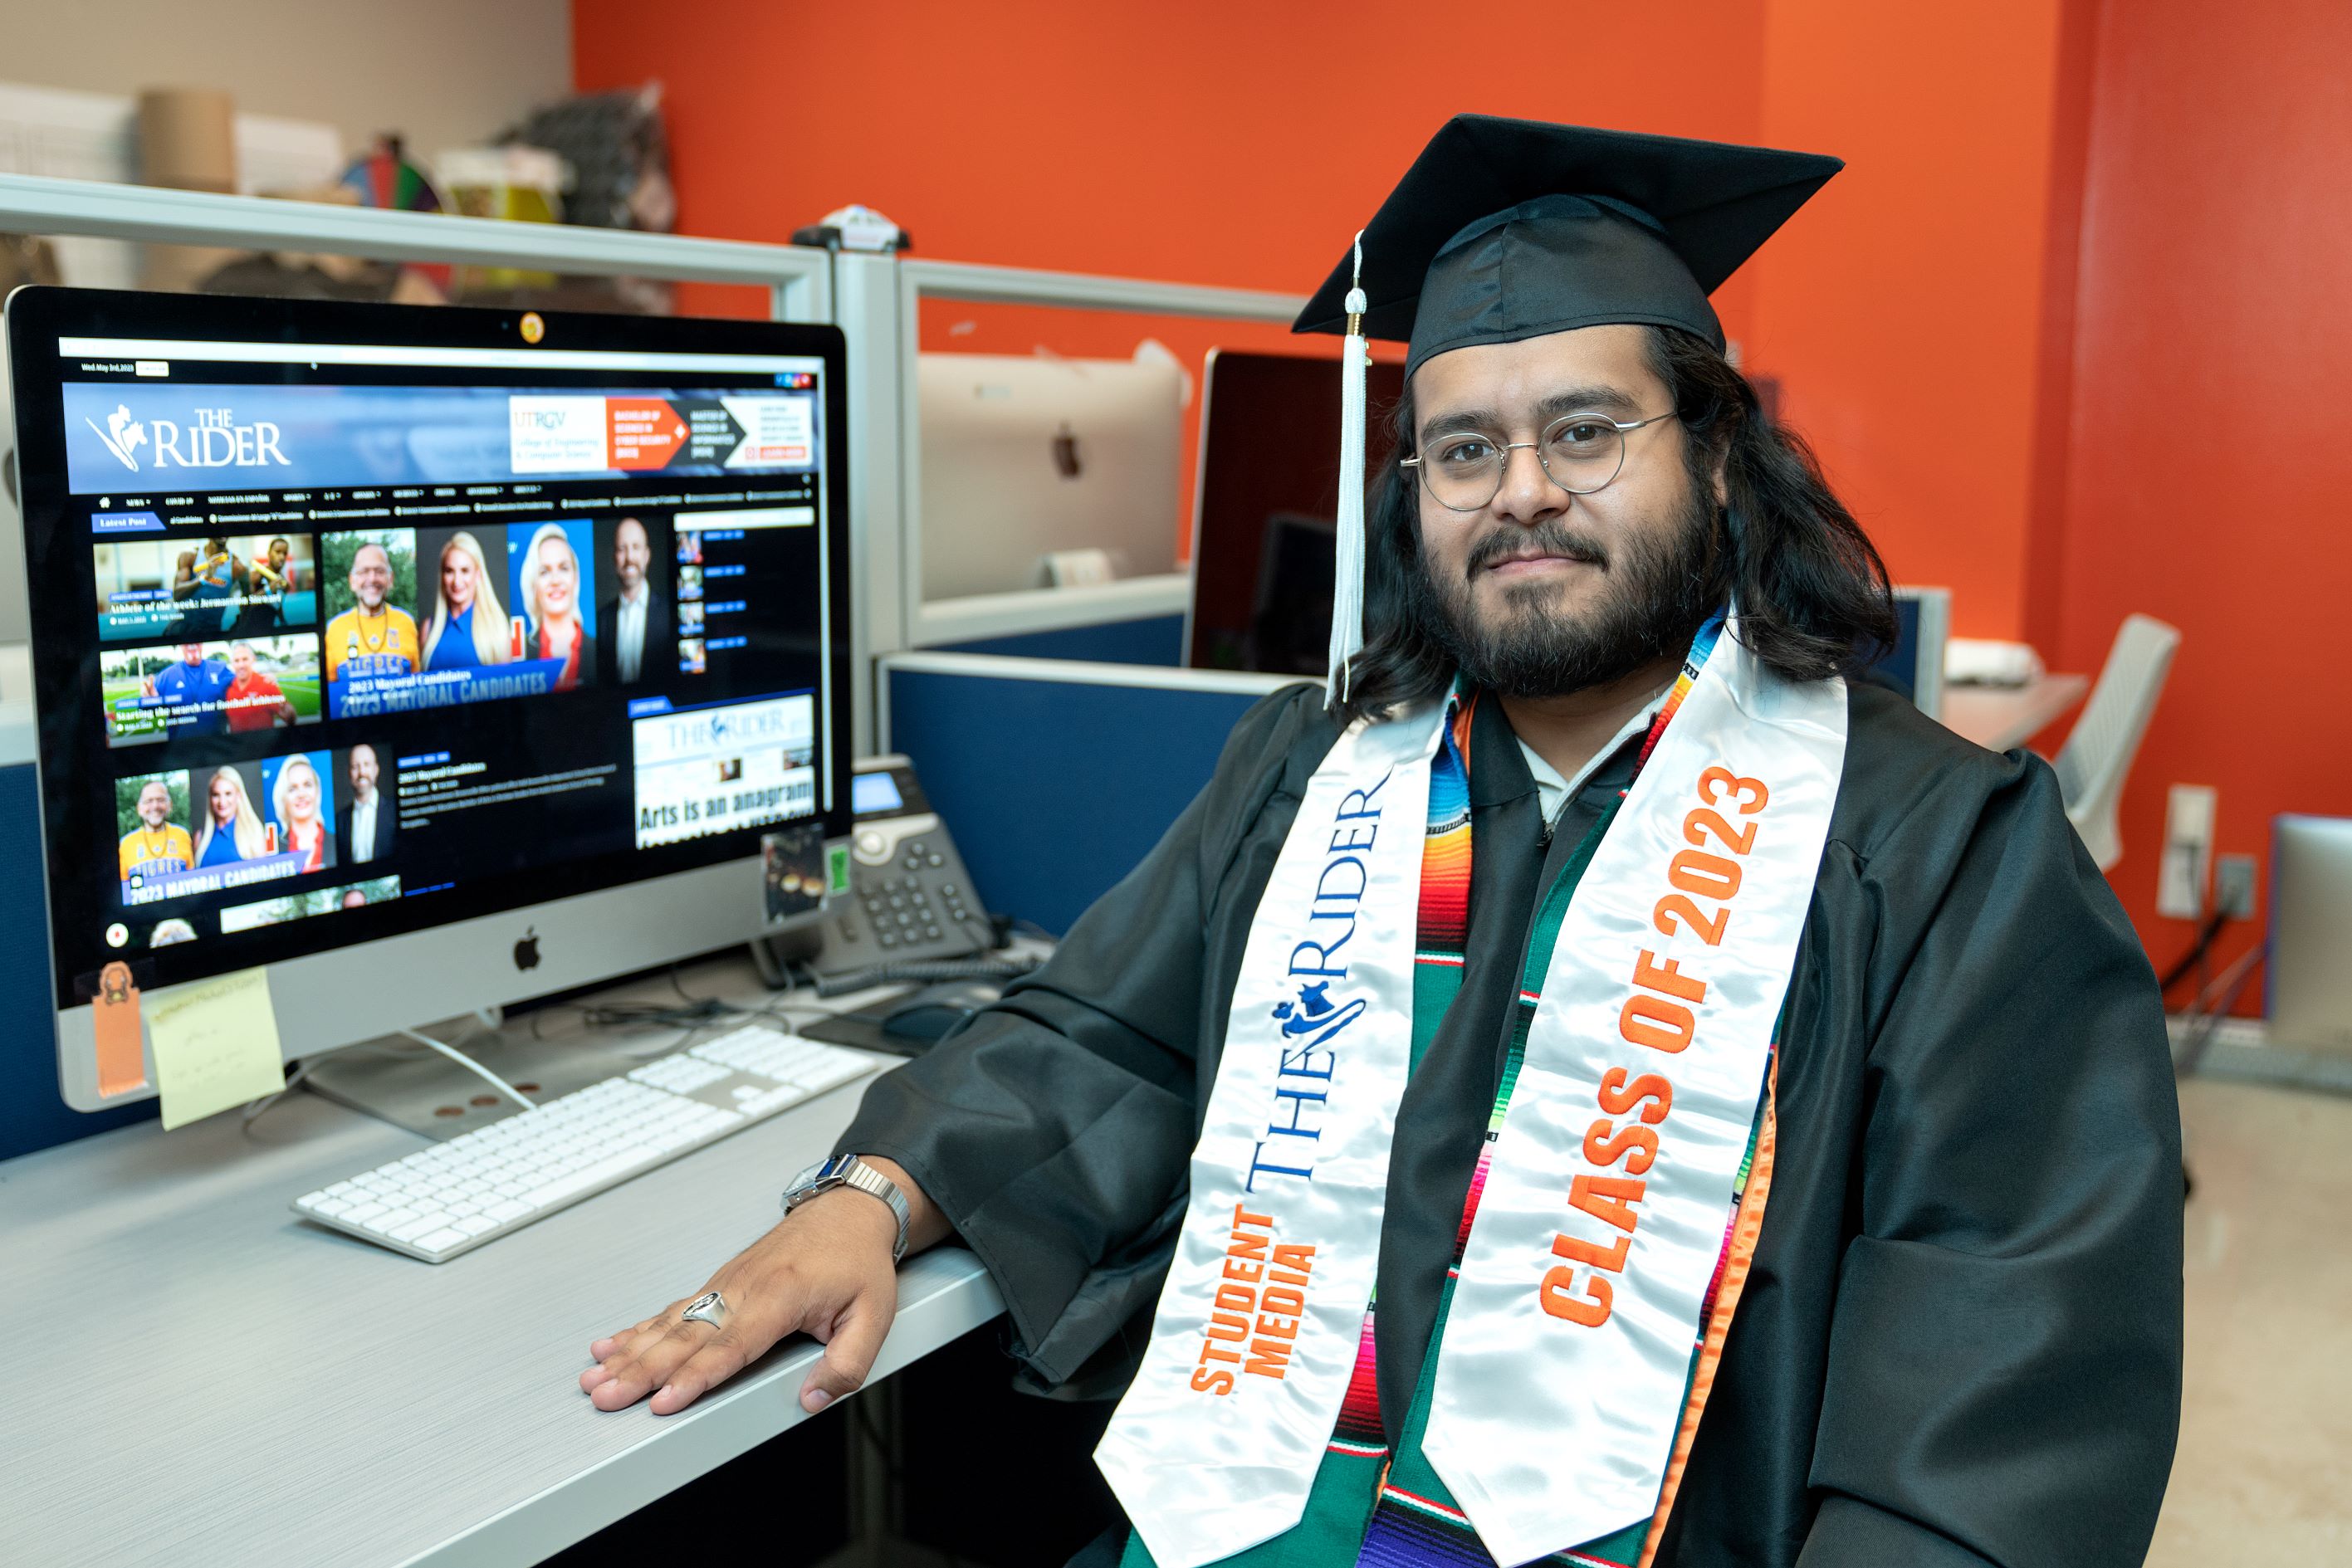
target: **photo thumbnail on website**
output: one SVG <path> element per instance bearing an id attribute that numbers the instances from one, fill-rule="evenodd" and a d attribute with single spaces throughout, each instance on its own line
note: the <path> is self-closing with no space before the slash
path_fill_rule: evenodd
<path id="1" fill-rule="evenodd" d="M 102 650 L 99 655 L 108 746 L 115 747 L 194 737 L 230 735 L 315 723 L 321 718 L 320 660 L 317 638 L 311 634 L 189 641 L 163 645 Z"/>
<path id="2" fill-rule="evenodd" d="M 202 538 L 110 540 L 93 545 L 99 634 L 103 641 L 187 642 L 275 635 L 289 629 L 314 627 L 317 620 L 316 570 L 308 534 L 214 535 Z"/>
<path id="3" fill-rule="evenodd" d="M 320 750 L 117 779 L 115 786 L 121 894 L 124 905 L 152 904 L 296 877 L 332 867 L 338 861 L 334 792 L 330 785 L 340 759 L 333 752 Z"/>
<path id="4" fill-rule="evenodd" d="M 320 540 L 325 681 L 330 715 L 340 719 L 568 692 L 598 683 L 599 555 L 593 522 L 576 517 L 503 524 L 351 531 L 323 535 Z"/>
<path id="5" fill-rule="evenodd" d="M 247 930 L 394 901 L 401 896 L 401 879 L 397 876 L 386 876 L 344 885 L 311 890 L 221 909 L 219 917 L 220 928 L 225 933 Z"/>
<path id="6" fill-rule="evenodd" d="M 671 712 L 662 698 L 634 706 L 648 710 L 632 723 L 637 848 L 812 816 L 817 804 L 814 762 L 815 699 L 805 692 Z"/>

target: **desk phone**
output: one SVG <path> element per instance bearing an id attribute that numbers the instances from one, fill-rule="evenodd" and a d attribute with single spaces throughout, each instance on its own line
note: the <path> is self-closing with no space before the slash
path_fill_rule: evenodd
<path id="1" fill-rule="evenodd" d="M 988 950 L 993 941 L 992 927 L 953 841 L 929 803 L 908 758 L 892 755 L 859 759 L 854 770 L 850 891 L 834 900 L 822 924 L 822 949 L 812 963 L 821 976 L 882 965 L 959 958 Z"/>

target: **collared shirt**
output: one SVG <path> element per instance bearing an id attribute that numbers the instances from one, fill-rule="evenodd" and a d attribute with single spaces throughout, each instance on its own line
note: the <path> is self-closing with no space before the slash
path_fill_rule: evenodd
<path id="1" fill-rule="evenodd" d="M 375 830 L 379 795 L 373 791 L 364 800 L 355 799 L 352 808 L 350 838 L 352 862 L 356 863 L 371 861 L 374 857 Z"/>
<path id="2" fill-rule="evenodd" d="M 634 597 L 625 595 L 619 600 L 616 632 L 618 642 L 616 654 L 619 677 L 625 683 L 636 681 L 641 668 L 647 608 L 650 595 L 642 582 Z"/>
<path id="3" fill-rule="evenodd" d="M 1580 790 L 1598 768 L 1634 736 L 1646 732 L 1673 686 L 1671 683 L 1652 695 L 1611 738 L 1596 749 L 1572 779 L 1566 779 L 1522 738 L 1517 745 L 1538 793 L 1541 814 L 1545 823 L 1556 823 L 1563 801 Z"/>

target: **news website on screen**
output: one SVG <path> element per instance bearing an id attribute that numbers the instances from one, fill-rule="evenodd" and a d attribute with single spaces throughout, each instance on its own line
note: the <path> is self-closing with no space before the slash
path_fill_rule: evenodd
<path id="1" fill-rule="evenodd" d="M 91 765 L 47 780 L 49 827 L 108 823 L 113 862 L 81 886 L 79 929 L 57 933 L 63 977 L 120 956 L 171 954 L 172 978 L 185 978 L 754 852 L 758 831 L 826 810 L 835 680 L 820 359 L 698 368 L 695 356 L 614 356 L 613 363 L 528 373 L 455 349 L 443 365 L 355 347 L 315 365 L 205 360 L 197 342 L 159 359 L 65 340 L 64 454 L 80 580 L 37 583 L 36 593 L 73 593 L 88 700 L 73 753 Z"/>

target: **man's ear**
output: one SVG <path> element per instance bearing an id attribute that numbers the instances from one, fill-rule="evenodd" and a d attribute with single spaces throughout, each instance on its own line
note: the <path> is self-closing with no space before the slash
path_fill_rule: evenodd
<path id="1" fill-rule="evenodd" d="M 1715 455 L 1709 468 L 1711 487 L 1717 508 L 1727 507 L 1728 496 L 1727 482 L 1728 443 Z"/>

